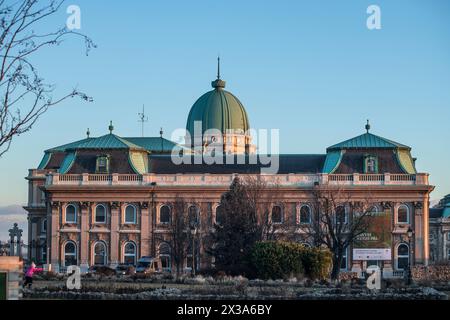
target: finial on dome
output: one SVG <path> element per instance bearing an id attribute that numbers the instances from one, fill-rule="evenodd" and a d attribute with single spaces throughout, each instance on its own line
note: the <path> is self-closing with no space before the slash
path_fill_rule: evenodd
<path id="1" fill-rule="evenodd" d="M 163 135 L 163 129 L 161 126 L 160 131 L 160 136 L 162 139 Z"/>
<path id="2" fill-rule="evenodd" d="M 369 121 L 370 120 L 367 120 L 367 124 L 366 124 L 365 128 L 367 132 L 368 134 L 371 127 Z"/>
<path id="3" fill-rule="evenodd" d="M 226 82 L 220 79 L 220 56 L 218 56 L 217 61 L 217 78 L 216 80 L 211 82 L 212 87 L 216 89 L 224 88 L 226 83 Z"/>
<path id="4" fill-rule="evenodd" d="M 91 129 L 87 128 L 87 133 L 86 131 L 87 138 L 90 138 L 90 130 Z"/>
<path id="5" fill-rule="evenodd" d="M 111 135 L 114 129 L 114 127 L 111 120 L 110 123 L 110 124 L 108 128 L 110 132 Z"/>
<path id="6" fill-rule="evenodd" d="M 217 79 L 220 79 L 220 56 L 218 56 L 217 61 Z"/>

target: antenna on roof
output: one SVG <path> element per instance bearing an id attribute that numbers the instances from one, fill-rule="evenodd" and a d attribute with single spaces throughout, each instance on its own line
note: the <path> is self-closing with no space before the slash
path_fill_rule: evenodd
<path id="1" fill-rule="evenodd" d="M 88 127 L 87 129 L 87 133 L 86 131 L 87 138 L 90 138 L 90 131 Z"/>
<path id="2" fill-rule="evenodd" d="M 145 115 L 145 107 L 143 104 L 142 112 L 140 113 L 138 113 L 139 118 L 138 122 L 141 122 L 141 132 L 143 138 L 144 136 L 144 123 L 147 122 L 148 122 L 148 116 Z"/>
<path id="3" fill-rule="evenodd" d="M 161 146 L 161 152 L 163 152 L 164 148 L 163 132 L 163 128 L 161 126 L 160 130 Z"/>
<path id="4" fill-rule="evenodd" d="M 366 124 L 365 128 L 367 132 L 368 134 L 371 127 L 369 121 L 370 120 L 367 120 L 367 124 Z"/>

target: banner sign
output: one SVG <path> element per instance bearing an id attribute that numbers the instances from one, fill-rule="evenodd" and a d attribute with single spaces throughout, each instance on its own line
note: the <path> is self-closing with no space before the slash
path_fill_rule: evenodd
<path id="1" fill-rule="evenodd" d="M 362 260 L 391 260 L 391 249 L 353 249 L 353 260 L 357 261 Z"/>
<path id="2" fill-rule="evenodd" d="M 366 218 L 369 219 L 369 226 L 366 232 L 360 235 L 354 242 L 353 248 L 362 249 L 366 248 L 379 249 L 390 249 L 392 245 L 391 215 L 389 210 L 373 213 Z"/>

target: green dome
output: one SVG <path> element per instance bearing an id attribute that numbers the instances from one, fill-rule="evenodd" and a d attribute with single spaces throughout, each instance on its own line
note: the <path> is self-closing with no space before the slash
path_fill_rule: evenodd
<path id="1" fill-rule="evenodd" d="M 195 102 L 190 111 L 187 122 L 186 129 L 193 138 L 194 134 L 194 121 L 202 121 L 202 134 L 209 129 L 217 129 L 224 133 L 229 129 L 246 131 L 250 128 L 247 114 L 244 107 L 237 97 L 224 89 L 226 83 L 218 77 L 218 79 L 212 82 L 213 90 L 208 92 L 203 95 Z"/>

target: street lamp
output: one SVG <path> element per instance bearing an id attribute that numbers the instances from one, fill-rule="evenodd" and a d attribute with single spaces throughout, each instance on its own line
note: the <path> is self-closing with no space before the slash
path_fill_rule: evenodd
<path id="1" fill-rule="evenodd" d="M 407 285 L 411 285 L 412 281 L 412 276 L 411 263 L 412 257 L 411 253 L 412 251 L 411 242 L 413 235 L 413 231 L 410 225 L 407 231 L 408 243 L 409 252 L 408 253 L 409 256 L 408 261 L 408 270 L 407 281 Z"/>
<path id="2" fill-rule="evenodd" d="M 195 277 L 195 236 L 197 232 L 197 229 L 194 223 L 193 225 L 192 223 L 190 231 L 192 236 L 192 276 Z"/>

